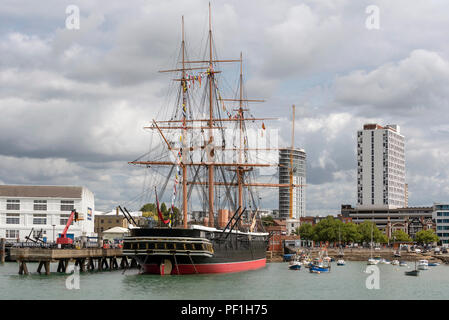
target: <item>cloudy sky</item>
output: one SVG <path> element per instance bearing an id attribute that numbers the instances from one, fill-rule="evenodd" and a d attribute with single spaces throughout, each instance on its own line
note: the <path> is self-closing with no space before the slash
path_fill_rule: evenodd
<path id="1" fill-rule="evenodd" d="M 290 138 L 291 105 L 296 104 L 296 145 L 307 151 L 307 210 L 309 214 L 337 214 L 342 203 L 356 204 L 356 132 L 365 123 L 398 124 L 406 138 L 406 167 L 410 206 L 429 205 L 436 201 L 449 201 L 449 43 L 447 39 L 449 3 L 444 1 L 369 0 L 345 0 L 275 1 L 212 1 L 214 36 L 218 57 L 237 58 L 241 50 L 245 60 L 246 93 L 249 97 L 266 99 L 252 113 L 258 116 L 275 116 L 281 119 L 269 126 L 280 130 L 280 143 L 288 146 Z M 82 1 L 46 0 L 38 3 L 21 0 L 2 0 L 0 7 L 0 184 L 84 185 L 96 194 L 96 210 L 111 210 L 115 205 L 129 201 L 142 191 L 143 171 L 126 163 L 148 151 L 148 134 L 141 128 L 159 113 L 164 104 L 171 77 L 156 71 L 172 66 L 179 49 L 181 16 L 184 15 L 189 51 L 193 56 L 202 51 L 207 33 L 208 0 L 179 1 Z M 80 9 L 80 29 L 66 29 L 66 7 L 74 4 Z M 366 28 L 372 12 L 365 12 L 370 4 L 379 8 L 379 29 Z M 277 198 L 267 197 L 263 203 L 266 208 L 277 208 Z"/>

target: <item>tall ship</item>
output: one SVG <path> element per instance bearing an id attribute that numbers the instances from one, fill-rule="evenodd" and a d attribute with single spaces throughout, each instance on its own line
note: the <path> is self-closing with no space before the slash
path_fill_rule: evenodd
<path id="1" fill-rule="evenodd" d="M 154 120 L 145 128 L 154 134 L 156 142 L 151 141 L 148 153 L 129 163 L 135 166 L 142 166 L 146 170 L 143 194 L 155 200 L 158 219 L 157 225 L 142 227 L 133 226 L 124 241 L 123 254 L 136 258 L 144 273 L 181 275 L 185 274 L 224 273 L 258 269 L 266 266 L 266 254 L 269 238 L 261 222 L 259 209 L 261 200 L 258 191 L 262 188 L 292 188 L 293 184 L 278 184 L 256 181 L 260 169 L 271 168 L 276 170 L 279 165 L 277 159 L 278 149 L 260 146 L 250 139 L 253 132 L 258 141 L 267 139 L 265 122 L 274 118 L 257 118 L 251 114 L 248 104 L 264 100 L 246 99 L 243 84 L 243 58 L 229 60 L 217 59 L 212 35 L 211 10 L 209 4 L 208 35 L 202 58 L 197 60 L 189 59 L 184 32 L 184 17 L 182 17 L 182 40 L 175 68 L 161 72 L 175 75 L 169 91 L 167 105 L 160 108 L 159 115 L 166 120 Z M 240 73 L 231 97 L 225 97 L 220 85 L 228 79 L 222 75 L 221 65 L 239 64 Z M 159 201 L 167 189 L 172 190 L 168 214 L 164 218 Z M 195 206 L 201 207 L 205 216 L 194 217 Z M 274 157 L 262 156 L 269 151 Z M 258 126 L 251 133 L 250 125 Z"/>

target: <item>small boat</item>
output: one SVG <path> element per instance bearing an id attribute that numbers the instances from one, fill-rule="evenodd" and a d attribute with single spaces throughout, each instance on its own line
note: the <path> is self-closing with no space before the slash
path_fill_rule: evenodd
<path id="1" fill-rule="evenodd" d="M 321 258 L 315 258 L 313 262 L 309 265 L 309 270 L 312 274 L 313 273 L 330 272 L 330 263 L 329 259 L 324 259 L 320 257 Z"/>
<path id="2" fill-rule="evenodd" d="M 345 261 L 343 259 L 339 259 L 337 262 L 337 266 L 344 266 L 345 265 Z"/>
<path id="3" fill-rule="evenodd" d="M 438 266 L 441 264 L 437 262 L 430 262 L 429 261 L 428 266 Z"/>
<path id="4" fill-rule="evenodd" d="M 418 267 L 419 270 L 428 270 L 428 261 L 426 260 L 419 260 Z"/>
<path id="5" fill-rule="evenodd" d="M 399 265 L 400 264 L 399 260 L 393 260 L 391 263 L 391 265 Z"/>
<path id="6" fill-rule="evenodd" d="M 418 276 L 419 274 L 419 270 L 417 270 L 416 265 L 416 260 L 415 262 L 415 270 L 409 271 L 405 271 L 405 275 L 410 276 Z"/>
<path id="7" fill-rule="evenodd" d="M 382 264 L 390 264 L 391 262 L 385 259 L 381 259 L 379 263 Z"/>
<path id="8" fill-rule="evenodd" d="M 289 265 L 289 269 L 292 270 L 300 270 L 301 268 L 301 262 L 297 261 L 292 261 Z"/>
<path id="9" fill-rule="evenodd" d="M 379 262 L 379 260 L 371 258 L 369 258 L 367 264 L 370 265 L 377 265 Z"/>
<path id="10" fill-rule="evenodd" d="M 399 266 L 403 267 L 407 266 L 407 263 L 403 261 L 400 261 Z"/>
<path id="11" fill-rule="evenodd" d="M 410 276 L 418 276 L 419 274 L 419 270 L 413 270 L 411 271 L 405 271 L 405 275 Z"/>
<path id="12" fill-rule="evenodd" d="M 300 270 L 302 264 L 300 260 L 302 256 L 294 255 L 292 259 L 290 260 L 289 265 L 289 269 L 292 270 Z"/>
<path id="13" fill-rule="evenodd" d="M 312 273 L 330 272 L 330 266 L 325 264 L 313 264 L 309 267 L 309 271 Z"/>
<path id="14" fill-rule="evenodd" d="M 284 262 L 292 261 L 295 257 L 295 254 L 284 254 L 283 257 Z"/>

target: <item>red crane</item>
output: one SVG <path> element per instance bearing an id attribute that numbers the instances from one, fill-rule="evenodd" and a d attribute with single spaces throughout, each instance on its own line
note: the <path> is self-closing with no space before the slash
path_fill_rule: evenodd
<path id="1" fill-rule="evenodd" d="M 78 213 L 75 211 L 77 210 L 72 210 L 66 225 L 61 235 L 56 239 L 56 243 L 58 244 L 65 245 L 70 245 L 74 242 L 73 241 L 72 239 L 67 237 L 67 232 L 73 220 L 75 221 L 75 222 L 79 220 L 78 217 Z"/>

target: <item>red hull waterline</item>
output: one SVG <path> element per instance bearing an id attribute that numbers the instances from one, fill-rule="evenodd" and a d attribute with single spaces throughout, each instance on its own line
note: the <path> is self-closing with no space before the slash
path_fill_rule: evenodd
<path id="1" fill-rule="evenodd" d="M 196 264 L 194 267 L 192 264 L 184 264 L 172 265 L 169 260 L 165 260 L 165 263 L 157 264 L 145 264 L 143 267 L 143 272 L 148 274 L 152 274 L 169 275 L 167 274 L 176 275 L 193 274 L 197 273 L 201 274 L 222 273 L 231 273 L 257 269 L 262 268 L 266 266 L 266 258 L 261 259 L 249 261 L 240 262 L 224 263 Z"/>

